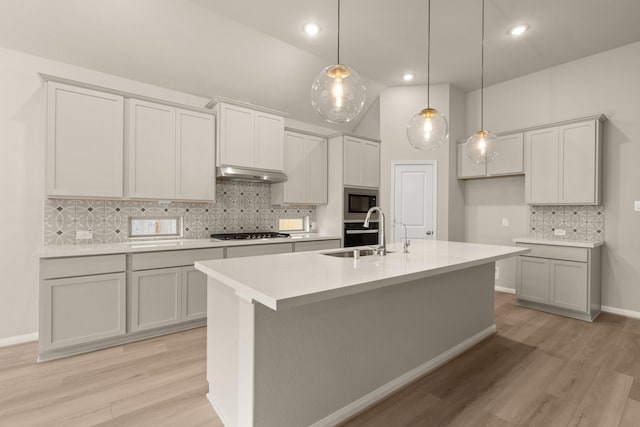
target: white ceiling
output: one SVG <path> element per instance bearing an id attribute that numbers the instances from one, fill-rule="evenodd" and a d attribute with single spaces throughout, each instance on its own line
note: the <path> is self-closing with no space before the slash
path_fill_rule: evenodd
<path id="1" fill-rule="evenodd" d="M 153 84 L 204 96 L 227 96 L 290 112 L 292 118 L 323 125 L 310 106 L 309 93 L 312 80 L 323 67 L 336 61 L 337 0 L 1 0 L 0 5 L 0 46 L 54 59 Z M 485 83 L 492 84 L 640 40 L 640 0 L 486 0 Z M 405 71 L 416 73 L 414 84 L 426 83 L 426 0 L 342 0 L 341 61 L 352 66 L 368 79 L 368 108 L 384 87 L 404 84 L 400 78 Z M 480 0 L 432 0 L 432 37 L 431 82 L 452 84 L 466 91 L 477 89 L 480 83 Z M 521 21 L 532 26 L 523 38 L 516 39 L 506 34 L 510 26 Z M 302 34 L 302 25 L 310 20 L 318 22 L 323 30 L 314 40 Z"/>

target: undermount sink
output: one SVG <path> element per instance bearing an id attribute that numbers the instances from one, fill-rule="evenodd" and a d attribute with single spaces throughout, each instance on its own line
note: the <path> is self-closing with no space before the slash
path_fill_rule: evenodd
<path id="1" fill-rule="evenodd" d="M 358 250 L 360 258 L 361 257 L 375 255 L 377 254 L 375 250 L 371 249 L 354 249 L 356 250 L 344 251 L 333 252 L 327 253 L 323 253 L 323 255 L 345 258 L 354 258 L 354 252 Z M 392 253 L 392 251 L 387 251 L 387 254 Z"/>

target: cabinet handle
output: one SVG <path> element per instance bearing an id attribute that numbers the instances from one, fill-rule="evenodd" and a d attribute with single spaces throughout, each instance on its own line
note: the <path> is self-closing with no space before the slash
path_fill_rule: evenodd
<path id="1" fill-rule="evenodd" d="M 428 231 L 427 230 L 426 235 L 431 235 L 432 233 L 432 231 Z"/>

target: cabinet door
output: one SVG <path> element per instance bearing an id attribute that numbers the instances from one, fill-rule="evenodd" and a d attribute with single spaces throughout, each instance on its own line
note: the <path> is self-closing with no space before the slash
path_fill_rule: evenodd
<path id="1" fill-rule="evenodd" d="M 540 258 L 522 256 L 517 257 L 517 273 L 516 286 L 517 298 L 545 304 L 549 303 L 549 260 Z"/>
<path id="2" fill-rule="evenodd" d="M 327 204 L 328 176 L 327 172 L 328 164 L 327 156 L 328 156 L 327 140 L 319 137 L 307 136 L 306 143 L 308 149 L 306 154 L 307 162 L 307 195 L 306 202 L 310 204 Z"/>
<path id="3" fill-rule="evenodd" d="M 215 152 L 214 119 L 212 115 L 195 112 L 187 110 L 176 109 L 176 199 L 191 200 L 205 200 L 210 201 L 214 200 L 215 184 Z"/>
<path id="4" fill-rule="evenodd" d="M 187 321 L 206 318 L 207 310 L 207 276 L 193 267 L 183 267 L 182 270 L 182 321 Z"/>
<path id="5" fill-rule="evenodd" d="M 128 142 L 128 196 L 132 198 L 173 199 L 176 193 L 175 188 L 175 172 L 176 168 L 175 157 L 175 108 L 167 106 L 139 100 L 131 99 L 129 103 Z"/>
<path id="6" fill-rule="evenodd" d="M 220 151 L 220 155 L 218 161 L 218 165 L 225 165 L 243 167 L 254 167 L 254 112 L 248 109 L 231 105 L 221 104 L 219 111 L 219 138 L 218 142 Z"/>
<path id="7" fill-rule="evenodd" d="M 588 305 L 588 274 L 587 263 L 583 263 L 570 261 L 550 260 L 550 303 L 556 306 L 585 313 L 587 312 Z"/>
<path id="8" fill-rule="evenodd" d="M 126 276 L 124 272 L 118 273 L 67 278 L 61 279 L 45 280 L 41 281 L 40 322 L 40 352 L 99 340 L 126 334 Z"/>
<path id="9" fill-rule="evenodd" d="M 47 85 L 48 96 L 47 119 L 47 174 L 47 196 L 67 196 L 119 198 L 123 196 L 123 136 L 124 102 L 122 96 L 50 82 Z"/>
<path id="10" fill-rule="evenodd" d="M 487 175 L 507 175 L 524 173 L 524 138 L 523 133 L 517 133 L 515 134 L 499 136 L 499 155 L 492 161 L 487 164 Z"/>
<path id="11" fill-rule="evenodd" d="M 361 185 L 367 187 L 379 188 L 380 162 L 380 148 L 379 144 L 374 142 L 364 141 L 362 145 L 362 158 L 363 158 L 361 175 L 362 179 Z"/>
<path id="12" fill-rule="evenodd" d="M 558 128 L 549 128 L 532 131 L 525 133 L 525 150 L 526 158 L 525 187 L 526 199 L 527 203 L 531 204 L 542 203 L 540 204 L 558 203 L 558 180 L 559 174 L 558 151 Z"/>
<path id="13" fill-rule="evenodd" d="M 255 168 L 279 171 L 284 171 L 284 121 L 283 117 L 255 111 Z"/>
<path id="14" fill-rule="evenodd" d="M 344 186 L 362 186 L 362 165 L 363 161 L 362 156 L 362 141 L 349 137 L 344 137 Z"/>
<path id="15" fill-rule="evenodd" d="M 131 298 L 130 309 L 130 328 L 132 332 L 156 328 L 181 322 L 181 299 L 182 295 L 181 284 L 181 268 L 167 268 L 144 271 L 131 272 L 130 294 Z"/>
<path id="16" fill-rule="evenodd" d="M 578 203 L 591 204 L 596 203 L 596 165 L 597 154 L 595 121 L 588 121 L 559 127 L 560 195 L 560 202 L 567 203 Z"/>
<path id="17" fill-rule="evenodd" d="M 484 163 L 478 164 L 472 161 L 466 153 L 465 150 L 465 143 L 459 143 L 457 146 L 457 158 L 458 172 L 457 176 L 459 179 L 466 178 L 471 178 L 486 177 L 486 164 Z"/>
<path id="18" fill-rule="evenodd" d="M 306 203 L 306 193 L 308 176 L 307 163 L 307 144 L 305 135 L 291 132 L 287 132 L 285 146 L 285 172 L 287 175 L 287 180 L 283 185 L 283 203 Z"/>

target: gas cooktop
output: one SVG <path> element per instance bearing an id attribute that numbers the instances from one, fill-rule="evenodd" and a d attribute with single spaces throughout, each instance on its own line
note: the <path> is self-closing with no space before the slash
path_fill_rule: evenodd
<path id="1" fill-rule="evenodd" d="M 260 239 L 281 238 L 285 238 L 290 237 L 290 234 L 285 233 L 269 232 L 253 232 L 249 233 L 239 233 L 217 234 L 211 234 L 211 238 L 221 240 L 239 240 Z"/>

